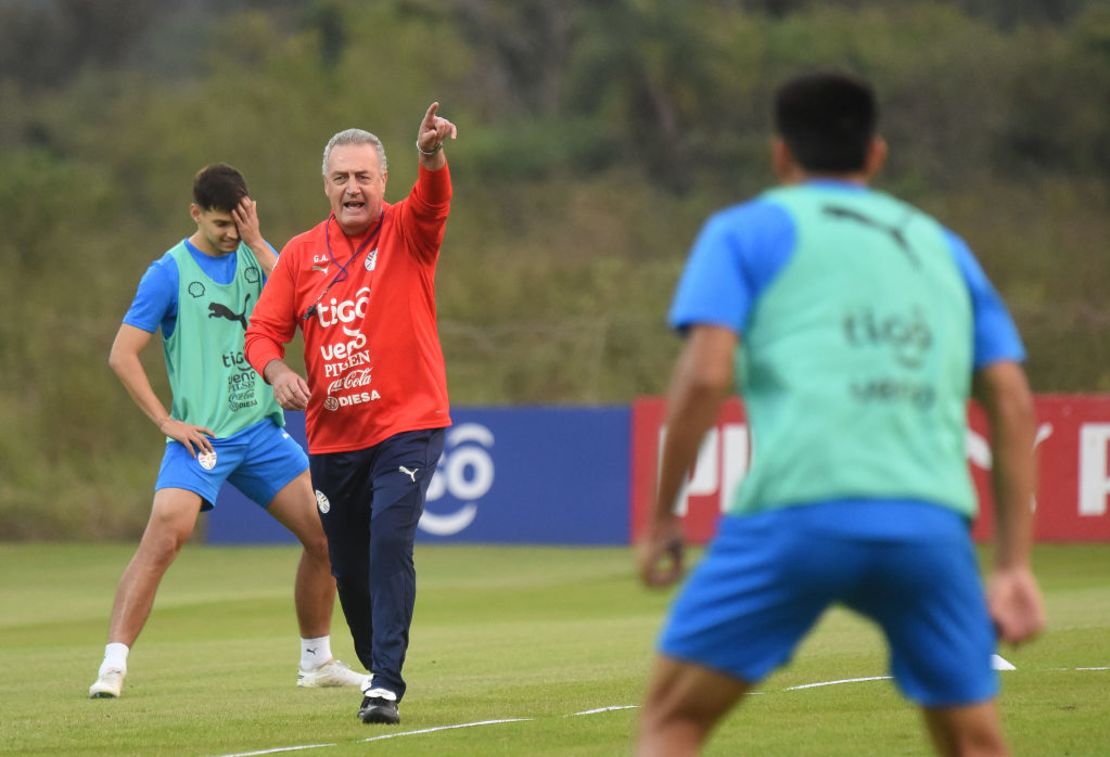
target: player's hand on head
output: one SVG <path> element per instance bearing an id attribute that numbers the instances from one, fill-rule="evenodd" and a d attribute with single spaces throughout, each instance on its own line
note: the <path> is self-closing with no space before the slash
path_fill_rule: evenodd
<path id="1" fill-rule="evenodd" d="M 1001 640 L 1008 643 L 1015 644 L 1030 640 L 1043 630 L 1046 622 L 1042 596 L 1032 572 L 1027 568 L 996 569 L 988 583 L 988 602 L 989 610 Z"/>
<path id="2" fill-rule="evenodd" d="M 282 408 L 288 410 L 306 410 L 310 395 L 310 391 L 306 381 L 294 371 L 285 371 L 273 379 L 272 386 L 275 399 Z"/>
<path id="3" fill-rule="evenodd" d="M 418 131 L 417 144 L 421 151 L 429 153 L 435 150 L 449 137 L 453 139 L 457 139 L 457 127 L 449 120 L 438 115 L 439 102 L 433 102 L 429 107 L 422 120 Z"/>
<path id="4" fill-rule="evenodd" d="M 257 210 L 257 203 L 248 196 L 244 196 L 231 212 L 232 217 L 236 224 L 241 240 L 249 246 L 263 242 Z"/>
<path id="5" fill-rule="evenodd" d="M 206 427 L 189 424 L 171 417 L 164 420 L 159 426 L 159 431 L 182 444 L 194 458 L 200 453 L 210 453 L 214 452 L 210 439 L 215 434 Z"/>
<path id="6" fill-rule="evenodd" d="M 641 580 L 645 586 L 662 588 L 673 584 L 680 579 L 684 571 L 684 543 L 680 523 L 673 517 L 668 523 L 653 524 L 639 546 L 638 565 Z"/>

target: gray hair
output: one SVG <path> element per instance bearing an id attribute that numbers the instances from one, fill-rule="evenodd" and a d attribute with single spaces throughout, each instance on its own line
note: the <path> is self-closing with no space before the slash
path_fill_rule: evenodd
<path id="1" fill-rule="evenodd" d="M 380 168 L 383 173 L 387 170 L 387 161 L 383 145 L 379 138 L 370 132 L 356 128 L 351 128 L 336 133 L 328 142 L 323 151 L 322 174 L 326 177 L 328 170 L 328 161 L 333 148 L 340 145 L 353 145 L 370 144 L 375 148 L 379 160 Z"/>

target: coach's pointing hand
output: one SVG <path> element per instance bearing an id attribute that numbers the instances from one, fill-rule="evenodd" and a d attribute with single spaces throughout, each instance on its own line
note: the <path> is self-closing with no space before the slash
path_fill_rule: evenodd
<path id="1" fill-rule="evenodd" d="M 457 139 L 457 128 L 451 121 L 437 115 L 439 103 L 434 101 L 426 112 L 419 127 L 416 145 L 419 152 L 421 165 L 430 170 L 437 170 L 447 163 L 442 148 L 444 141 L 449 135 L 451 139 Z"/>

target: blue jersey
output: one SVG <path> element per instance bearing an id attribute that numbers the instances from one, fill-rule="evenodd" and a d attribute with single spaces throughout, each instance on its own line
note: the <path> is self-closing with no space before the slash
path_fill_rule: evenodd
<path id="1" fill-rule="evenodd" d="M 810 313 L 781 312 L 781 302 L 768 309 L 774 291 L 782 301 L 784 281 L 797 286 L 805 248 L 809 267 L 824 266 L 832 289 L 822 289 L 822 278 L 808 284 L 802 295 L 837 303 L 858 274 L 861 280 L 899 281 L 844 268 L 834 246 L 799 226 L 799 214 L 786 198 L 818 197 L 844 214 L 857 207 L 882 207 L 893 213 L 913 212 L 881 194 L 847 182 L 815 181 L 784 194 L 781 190 L 717 213 L 706 224 L 694 246 L 670 311 L 670 324 L 681 331 L 696 325 L 715 325 L 733 330 L 753 353 L 738 361 L 737 373 L 747 400 L 755 450 L 751 468 L 729 511 L 742 513 L 789 505 L 878 497 L 893 501 L 917 500 L 946 505 L 969 515 L 975 510 L 962 458 L 965 384 L 970 378 L 949 377 L 936 387 L 945 395 L 919 413 L 872 407 L 862 415 L 848 403 L 849 417 L 872 418 L 876 429 L 893 428 L 908 464 L 899 469 L 888 462 L 877 467 L 867 462 L 867 442 L 858 450 L 843 443 L 832 449 L 824 446 L 844 425 L 841 412 L 830 409 L 837 395 L 812 389 L 832 387 L 846 361 L 840 357 L 792 359 L 784 351 L 800 344 Z M 979 369 L 996 361 L 1024 359 L 1024 348 L 1006 308 L 965 243 L 952 232 L 935 224 L 937 262 L 928 263 L 943 274 L 943 255 L 950 253 L 951 286 L 943 302 L 954 314 L 959 306 L 970 308 L 963 337 L 954 332 L 942 339 L 949 374 L 962 349 L 967 356 L 964 371 Z M 807 377 L 779 375 L 807 362 L 835 372 Z M 896 523 L 861 519 L 852 525 L 870 532 L 896 528 Z M 819 315 L 818 328 L 828 329 L 829 308 L 808 307 Z M 931 221 L 921 215 L 912 228 L 919 234 L 928 234 Z M 925 448 L 925 460 L 946 461 L 945 475 L 920 459 Z M 832 349 L 843 340 L 835 323 L 833 336 L 822 349 Z M 858 370 L 859 354 L 847 357 L 848 370 Z M 902 267 L 915 269 L 927 260 L 911 260 Z M 844 259 L 859 258 L 855 250 L 845 250 Z M 895 289 L 885 297 L 901 298 L 903 289 Z M 891 231 L 878 227 L 878 243 Z M 873 265 L 891 265 L 890 259 L 879 257 Z M 866 224 L 877 224 L 871 217 L 852 218 Z M 825 416 L 804 403 L 817 402 Z M 838 454 L 858 467 L 847 466 Z M 966 339 L 967 348 L 955 343 Z"/>
<path id="2" fill-rule="evenodd" d="M 723 326 L 742 336 L 754 303 L 789 262 L 797 237 L 793 218 L 780 204 L 762 198 L 719 211 L 706 223 L 692 249 L 669 314 L 669 323 L 679 331 L 698 324 Z M 974 330 L 974 368 L 978 369 L 997 361 L 1021 361 L 1026 358 L 1023 345 L 1006 307 L 965 242 L 953 232 L 945 230 L 952 254 L 966 282 L 972 303 Z M 849 193 L 873 191 L 847 182 L 815 181 L 810 183 Z"/>

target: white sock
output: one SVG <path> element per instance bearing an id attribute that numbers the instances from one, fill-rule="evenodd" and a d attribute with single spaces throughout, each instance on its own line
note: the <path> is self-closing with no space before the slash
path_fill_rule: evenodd
<path id="1" fill-rule="evenodd" d="M 300 669 L 305 670 L 314 670 L 330 660 L 332 656 L 330 645 L 330 634 L 315 638 L 301 638 L 301 650 Z"/>
<path id="2" fill-rule="evenodd" d="M 129 647 L 122 643 L 115 642 L 106 644 L 104 658 L 99 670 L 98 675 L 103 675 L 107 670 L 116 669 L 126 672 L 127 668 L 127 660 L 129 652 Z"/>

